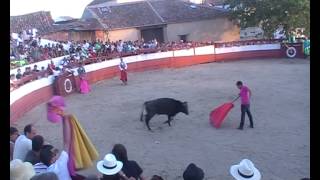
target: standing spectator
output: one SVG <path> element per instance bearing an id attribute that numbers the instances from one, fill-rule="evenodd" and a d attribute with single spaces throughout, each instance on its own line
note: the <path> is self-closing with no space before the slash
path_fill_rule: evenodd
<path id="1" fill-rule="evenodd" d="M 30 162 L 32 165 L 36 165 L 35 164 L 40 162 L 40 151 L 44 143 L 44 140 L 42 136 L 38 135 L 37 135 L 32 138 L 32 150 L 29 151 L 26 156 L 24 161 L 26 162 Z"/>
<path id="2" fill-rule="evenodd" d="M 121 72 L 120 80 L 122 81 L 124 85 L 127 85 L 127 72 L 126 72 L 128 67 L 126 63 L 123 61 L 122 57 L 120 57 L 120 61 L 119 68 Z"/>
<path id="3" fill-rule="evenodd" d="M 261 175 L 259 171 L 250 160 L 246 159 L 242 159 L 240 163 L 236 165 L 232 165 L 230 168 L 230 174 L 237 180 L 246 180 L 244 179 L 251 180 L 259 180 L 261 179 Z"/>
<path id="4" fill-rule="evenodd" d="M 17 159 L 24 160 L 26 156 L 26 155 L 32 148 L 32 142 L 31 140 L 36 133 L 34 127 L 30 124 L 26 126 L 25 125 L 24 131 L 24 135 L 18 135 L 16 139 L 15 140 L 15 144 L 13 154 L 13 159 Z"/>
<path id="5" fill-rule="evenodd" d="M 128 160 L 126 148 L 121 144 L 115 144 L 112 150 L 112 154 L 114 154 L 117 160 L 121 161 L 123 163 L 123 167 L 122 170 L 126 176 L 130 178 L 131 177 L 135 178 L 137 180 L 145 180 L 145 179 L 142 174 L 143 172 L 143 171 L 136 161 L 130 160 Z"/>
<path id="6" fill-rule="evenodd" d="M 183 179 L 186 180 L 203 180 L 204 178 L 204 173 L 202 169 L 198 167 L 193 163 L 192 163 L 190 164 L 189 164 L 183 174 Z"/>
<path id="7" fill-rule="evenodd" d="M 16 79 L 21 79 L 23 75 L 22 76 L 21 69 L 19 67 L 17 70 Z"/>
<path id="8" fill-rule="evenodd" d="M 240 97 L 241 97 L 241 120 L 240 124 L 238 128 L 239 130 L 243 130 L 244 123 L 245 119 L 245 114 L 246 112 L 249 118 L 250 124 L 250 128 L 253 128 L 253 119 L 250 110 L 250 99 L 252 95 L 252 93 L 250 89 L 246 86 L 245 87 L 241 81 L 238 81 L 236 84 L 240 91 L 239 95 L 237 99 Z"/>

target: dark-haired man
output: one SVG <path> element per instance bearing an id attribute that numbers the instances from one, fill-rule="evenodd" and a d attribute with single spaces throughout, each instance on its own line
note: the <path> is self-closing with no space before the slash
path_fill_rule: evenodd
<path id="1" fill-rule="evenodd" d="M 32 138 L 32 150 L 30 150 L 27 154 L 25 158 L 25 162 L 29 162 L 33 165 L 40 162 L 40 151 L 44 143 L 44 138 L 42 136 L 38 135 L 37 135 Z"/>
<path id="2" fill-rule="evenodd" d="M 250 110 L 250 99 L 252 94 L 250 89 L 246 86 L 245 87 L 241 81 L 237 81 L 236 85 L 240 90 L 240 92 L 238 98 L 240 97 L 241 99 L 241 120 L 240 124 L 238 128 L 239 130 L 243 130 L 243 127 L 245 119 L 245 114 L 246 112 L 249 118 L 250 123 L 250 127 L 253 128 L 253 119 Z"/>
<path id="3" fill-rule="evenodd" d="M 25 158 L 27 154 L 32 148 L 32 143 L 31 139 L 36 135 L 36 131 L 32 124 L 28 124 L 24 129 L 24 135 L 21 135 L 17 134 L 17 136 L 15 140 L 14 150 L 13 153 L 13 159 L 19 159 L 23 161 Z"/>
<path id="4" fill-rule="evenodd" d="M 10 127 L 10 161 L 13 160 L 13 155 L 15 142 L 19 135 L 19 133 L 17 129 L 18 128 L 12 127 Z"/>

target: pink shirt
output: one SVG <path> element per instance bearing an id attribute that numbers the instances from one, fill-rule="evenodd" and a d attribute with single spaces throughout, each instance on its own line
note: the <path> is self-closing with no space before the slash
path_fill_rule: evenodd
<path id="1" fill-rule="evenodd" d="M 250 98 L 249 88 L 245 86 L 242 86 L 242 88 L 240 90 L 241 104 L 246 104 L 244 105 L 250 104 L 249 98 Z"/>

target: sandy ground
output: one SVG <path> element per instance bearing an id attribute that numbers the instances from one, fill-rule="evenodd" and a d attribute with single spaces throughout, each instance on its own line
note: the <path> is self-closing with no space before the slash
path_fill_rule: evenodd
<path id="1" fill-rule="evenodd" d="M 89 95 L 74 94 L 66 98 L 67 104 L 67 111 L 76 115 L 100 153 L 100 159 L 111 150 L 114 143 L 122 143 L 127 147 L 129 159 L 136 160 L 144 170 L 144 175 L 148 177 L 157 174 L 168 180 L 175 180 L 182 179 L 182 174 L 187 165 L 193 162 L 204 170 L 206 179 L 224 180 L 232 179 L 229 173 L 230 166 L 237 163 L 244 158 L 252 160 L 261 172 L 263 179 L 270 180 L 292 180 L 310 176 L 310 114 L 310 78 L 309 74 L 310 68 L 309 60 L 301 59 L 269 59 L 257 60 L 247 60 L 204 64 L 178 69 L 163 69 L 129 74 L 129 83 L 126 87 L 121 85 L 118 77 L 98 82 L 92 86 L 93 91 Z M 209 113 L 216 107 L 231 100 L 239 93 L 235 85 L 237 80 L 241 80 L 250 87 L 253 93 L 251 109 L 255 125 L 254 129 L 247 128 L 248 120 L 246 116 L 245 130 L 241 131 L 236 129 L 240 121 L 240 101 L 236 102 L 234 107 L 231 111 L 220 129 L 213 128 L 209 123 Z M 183 101 L 188 101 L 190 114 L 187 116 L 181 113 L 177 115 L 171 127 L 163 123 L 167 117 L 162 115 L 154 117 L 150 122 L 153 133 L 149 132 L 144 124 L 139 119 L 143 102 L 160 97 L 171 97 Z M 19 122 L 18 127 L 20 131 L 28 123 L 35 123 L 39 134 L 44 136 L 47 141 L 59 148 L 62 148 L 62 130 L 61 125 L 52 124 L 46 120 L 45 105 L 43 104 L 36 107 L 25 115 Z M 98 174 L 95 167 L 79 172 L 85 174 Z"/>

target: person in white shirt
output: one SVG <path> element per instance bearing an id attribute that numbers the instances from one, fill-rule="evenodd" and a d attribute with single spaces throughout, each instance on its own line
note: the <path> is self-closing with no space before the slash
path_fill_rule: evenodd
<path id="1" fill-rule="evenodd" d="M 25 159 L 26 155 L 32 148 L 32 143 L 31 139 L 36 135 L 36 131 L 33 125 L 32 124 L 28 124 L 24 129 L 24 135 L 18 135 L 14 143 L 15 143 L 13 153 L 13 159 L 19 159 L 23 161 Z"/>
<path id="2" fill-rule="evenodd" d="M 44 173 L 49 172 L 53 172 L 57 175 L 59 180 L 71 180 L 71 177 L 68 168 L 68 161 L 69 157 L 67 152 L 63 150 L 60 154 L 59 156 L 58 154 L 58 150 L 56 149 L 51 145 L 44 145 L 40 152 L 40 163 L 35 164 L 34 167 L 36 174 Z"/>
<path id="3" fill-rule="evenodd" d="M 122 81 L 124 85 L 127 85 L 127 72 L 126 72 L 128 67 L 126 63 L 124 62 L 122 58 L 120 58 L 119 68 L 121 72 L 120 80 Z"/>

